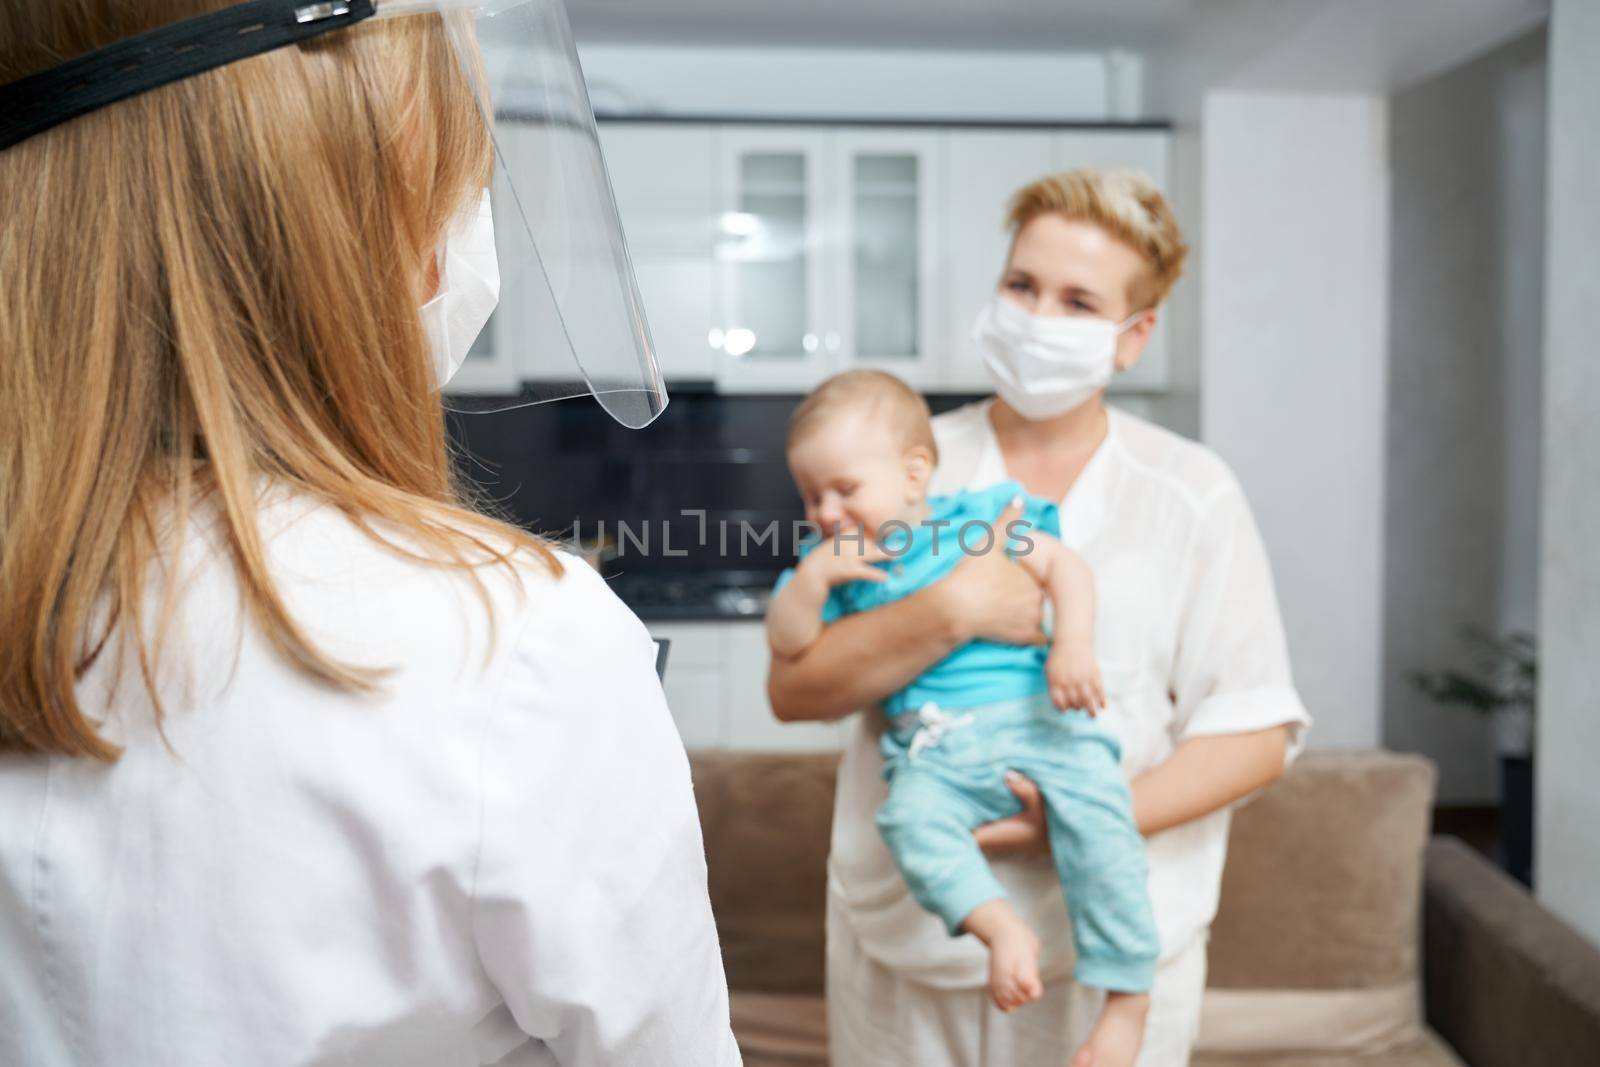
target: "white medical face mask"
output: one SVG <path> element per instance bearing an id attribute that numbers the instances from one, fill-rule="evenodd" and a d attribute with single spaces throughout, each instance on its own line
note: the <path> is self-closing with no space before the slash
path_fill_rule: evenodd
<path id="1" fill-rule="evenodd" d="M 439 290 L 420 310 L 432 354 L 437 385 L 442 388 L 459 369 L 498 303 L 500 281 L 489 193 L 486 189 L 479 204 L 447 233 L 438 252 Z"/>
<path id="2" fill-rule="evenodd" d="M 1107 385 L 1114 373 L 1117 338 L 1144 315 L 1141 311 L 1119 324 L 1096 318 L 1034 315 L 1000 294 L 979 312 L 971 335 L 983 353 L 984 362 L 1000 397 L 1023 417 L 1035 421 L 1053 418 L 1074 409 Z"/>

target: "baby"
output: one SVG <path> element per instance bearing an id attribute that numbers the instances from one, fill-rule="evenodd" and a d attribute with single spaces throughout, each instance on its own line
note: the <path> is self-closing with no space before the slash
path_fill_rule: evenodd
<path id="1" fill-rule="evenodd" d="M 1049 648 L 972 641 L 951 653 L 883 702 L 888 724 L 881 743 L 889 789 L 877 824 L 915 899 L 954 934 L 972 933 L 990 950 L 990 993 L 1000 1010 L 1011 1011 L 1040 997 L 1039 940 L 1010 905 L 971 835 L 975 826 L 1019 812 L 1021 804 L 1004 783 L 1004 770 L 1017 770 L 1038 784 L 1043 798 L 1051 850 L 1063 886 L 1077 950 L 1076 981 L 1108 991 L 1105 1007 L 1076 1063 L 1131 1067 L 1140 1047 L 1159 945 L 1146 891 L 1146 864 L 1114 735 L 1093 717 L 1105 700 L 1093 651 L 1094 589 L 1087 563 L 1060 542 L 1058 507 L 1007 482 L 989 489 L 929 498 L 926 492 L 938 455 L 924 400 L 897 378 L 877 371 L 851 371 L 826 381 L 801 403 L 789 422 L 788 461 L 811 521 L 824 534 L 778 582 L 766 621 L 774 655 L 797 657 L 836 619 L 905 597 L 947 575 L 966 554 L 1004 548 L 1045 586 L 1055 615 Z M 1001 526 L 1002 517 L 1020 501 L 1020 515 Z"/>

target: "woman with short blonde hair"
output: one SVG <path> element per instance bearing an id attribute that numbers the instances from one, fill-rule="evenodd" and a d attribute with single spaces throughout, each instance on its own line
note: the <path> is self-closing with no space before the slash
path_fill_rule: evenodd
<path id="1" fill-rule="evenodd" d="M 419 308 L 442 289 L 439 248 L 485 196 L 495 153 L 474 86 L 447 33 L 448 12 L 360 24 L 238 58 L 90 108 L 41 132 L 8 128 L 0 168 L 0 809 L 0 1061 L 29 1065 L 259 1063 L 737 1063 L 686 760 L 663 701 L 646 631 L 587 567 L 477 510 L 451 473 L 436 361 Z M 0 90 L 21 92 L 52 66 L 156 32 L 170 61 L 371 5 L 228 5 L 217 0 L 22 0 L 0 8 Z M 218 41 L 194 42 L 225 19 L 243 20 Z"/>
<path id="2" fill-rule="evenodd" d="M 1151 903 L 1162 944 L 1138 1067 L 1184 1067 L 1196 1035 L 1206 970 L 1206 935 L 1216 908 L 1231 805 L 1280 776 L 1310 721 L 1295 691 L 1267 559 L 1239 484 L 1221 460 L 1202 446 L 1105 405 L 1105 386 L 1141 356 L 1162 302 L 1181 272 L 1187 249 L 1172 211 L 1154 184 L 1138 174 L 1087 168 L 1044 177 L 1014 194 L 1007 214 L 1014 238 L 992 294 L 973 331 L 998 395 L 933 420 L 940 461 L 930 493 L 977 490 L 1012 478 L 1036 495 L 1060 501 L 1061 540 L 1084 558 L 1096 576 L 1096 654 L 1110 705 L 1099 716 L 1121 740 L 1121 766 L 1131 779 L 1134 819 L 1146 839 Z M 1041 643 L 1043 596 L 1037 583 L 1001 553 L 965 558 L 947 577 L 893 603 L 834 622 L 800 657 L 774 657 L 768 687 L 779 719 L 831 721 L 862 707 L 840 768 L 829 868 L 827 977 L 831 1060 L 835 1067 L 1002 1067 L 1050 1063 L 1087 1067 L 1126 1067 L 1130 1051 L 1084 1047 L 1099 1011 L 1098 992 L 1073 983 L 1072 944 L 1059 884 L 1043 855 L 1049 847 L 1037 788 L 1007 773 L 1020 814 L 975 831 L 1013 905 L 1042 941 L 1043 993 L 1038 1002 L 1004 1013 L 988 998 L 987 955 L 974 938 L 954 938 L 912 898 L 873 822 L 886 795 L 876 743 L 883 719 L 873 706 L 969 641 Z"/>

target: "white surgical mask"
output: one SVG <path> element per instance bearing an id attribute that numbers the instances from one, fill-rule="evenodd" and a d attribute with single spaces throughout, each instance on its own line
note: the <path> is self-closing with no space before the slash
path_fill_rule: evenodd
<path id="1" fill-rule="evenodd" d="M 437 386 L 442 388 L 459 369 L 498 303 L 500 281 L 489 192 L 485 190 L 480 202 L 447 233 L 438 252 L 439 292 L 421 307 L 420 312 L 432 354 Z"/>
<path id="2" fill-rule="evenodd" d="M 979 312 L 971 335 L 983 353 L 983 360 L 1001 398 L 1024 418 L 1035 421 L 1053 418 L 1076 408 L 1105 386 L 1114 374 L 1117 338 L 1144 315 L 1141 311 L 1119 324 L 1102 319 L 1067 316 L 1041 316 L 1029 312 L 1002 295 L 998 295 Z"/>

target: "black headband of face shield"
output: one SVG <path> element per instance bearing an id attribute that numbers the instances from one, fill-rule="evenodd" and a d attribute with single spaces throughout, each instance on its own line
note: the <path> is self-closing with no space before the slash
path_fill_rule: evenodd
<path id="1" fill-rule="evenodd" d="M 0 87 L 0 152 L 67 121 L 127 98 L 234 62 L 351 26 L 375 15 L 375 0 L 254 0 L 180 21 L 118 41 Z"/>

